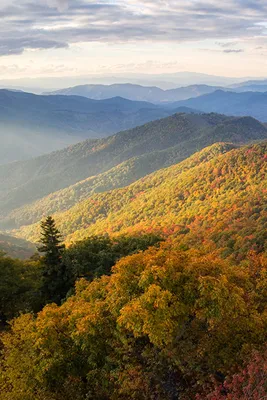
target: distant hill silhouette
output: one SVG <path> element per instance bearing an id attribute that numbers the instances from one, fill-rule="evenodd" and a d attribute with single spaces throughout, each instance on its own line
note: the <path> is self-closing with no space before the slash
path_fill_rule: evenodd
<path id="1" fill-rule="evenodd" d="M 154 103 L 168 103 L 176 101 L 183 100 L 213 92 L 221 87 L 215 86 L 211 86 L 203 84 L 199 84 L 176 88 L 176 89 L 163 90 L 155 86 L 145 86 L 130 84 L 97 85 L 91 84 L 87 85 L 82 85 L 59 90 L 54 92 L 50 92 L 49 94 L 60 95 L 73 95 L 84 96 L 93 99 L 106 99 L 111 97 L 120 96 L 131 100 L 146 101 Z"/>
<path id="2" fill-rule="evenodd" d="M 173 103 L 172 108 L 183 107 L 187 107 L 197 109 L 203 112 L 211 112 L 222 113 L 228 115 L 246 116 L 251 116 L 263 122 L 267 122 L 267 92 L 262 93 L 256 92 L 235 93 L 219 90 L 209 94 L 205 95 L 185 101 Z"/>

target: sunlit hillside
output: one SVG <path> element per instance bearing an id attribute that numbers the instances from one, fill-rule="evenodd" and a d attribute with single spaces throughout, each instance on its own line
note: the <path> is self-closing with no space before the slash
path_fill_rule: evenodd
<path id="1" fill-rule="evenodd" d="M 267 146 L 265 142 L 255 145 L 247 146 L 229 151 L 225 154 L 217 155 L 220 151 L 225 149 L 224 145 L 216 145 L 182 163 L 154 173 L 125 188 L 91 196 L 88 200 L 83 201 L 64 213 L 55 215 L 58 226 L 68 242 L 81 239 L 91 234 L 102 234 L 106 232 L 113 234 L 141 231 L 161 231 L 169 235 L 175 235 L 183 244 L 202 243 L 210 240 L 223 249 L 225 254 L 235 253 L 241 255 L 251 249 L 260 250 L 265 246 L 266 236 L 266 202 Z M 37 239 L 39 234 L 39 224 L 26 227 L 17 232 L 18 235 L 33 241 Z M 203 154 L 209 154 L 210 150 L 213 157 L 208 156 L 201 161 Z"/>

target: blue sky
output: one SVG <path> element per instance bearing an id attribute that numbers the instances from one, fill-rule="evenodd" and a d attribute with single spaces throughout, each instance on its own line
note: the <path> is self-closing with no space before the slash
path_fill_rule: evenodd
<path id="1" fill-rule="evenodd" d="M 166 73 L 186 70 L 226 76 L 267 76 L 267 0 L 225 0 L 220 2 L 213 0 L 142 0 L 101 0 L 97 2 L 85 0 L 1 0 L 0 11 L 1 20 L 0 33 L 0 71 L 2 79 L 50 76 L 76 76 L 88 74 L 126 73 Z"/>

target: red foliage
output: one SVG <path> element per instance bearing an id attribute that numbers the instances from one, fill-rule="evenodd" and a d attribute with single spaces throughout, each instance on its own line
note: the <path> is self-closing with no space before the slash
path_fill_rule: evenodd
<path id="1" fill-rule="evenodd" d="M 262 352 L 254 352 L 250 361 L 244 369 L 230 378 L 227 379 L 222 385 L 218 386 L 214 392 L 204 397 L 199 396 L 198 399 L 219 400 L 260 400 L 267 399 L 267 349 Z"/>

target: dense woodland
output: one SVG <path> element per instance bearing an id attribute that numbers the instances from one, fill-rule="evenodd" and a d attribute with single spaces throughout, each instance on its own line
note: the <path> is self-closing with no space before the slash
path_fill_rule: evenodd
<path id="1" fill-rule="evenodd" d="M 1 285 L 0 312 L 2 318 L 0 393 L 0 400 L 123 399 L 263 399 L 267 394 L 266 343 L 267 258 L 262 251 L 250 251 L 244 260 L 238 264 L 229 258 L 221 259 L 218 250 L 208 248 L 196 249 L 184 249 L 175 242 L 170 243 L 155 235 L 124 236 L 113 240 L 109 236 L 90 237 L 67 248 L 63 245 L 53 219 L 49 217 L 42 224 L 42 244 L 39 248 L 40 255 L 23 262 L 1 255 L 0 260 Z"/>
<path id="2" fill-rule="evenodd" d="M 0 313 L 1 323 L 0 400 L 128 400 L 184 400 L 191 399 L 224 400 L 265 399 L 267 395 L 267 252 L 267 179 L 267 143 L 261 142 L 240 147 L 227 143 L 219 143 L 205 149 L 178 164 L 154 173 L 124 188 L 95 194 L 66 211 L 47 218 L 35 225 L 21 228 L 16 234 L 37 243 L 38 252 L 30 258 L 22 261 L 0 253 Z M 54 199 L 54 204 L 60 211 L 60 195 Z M 62 202 L 68 201 L 68 192 L 62 191 Z"/>

